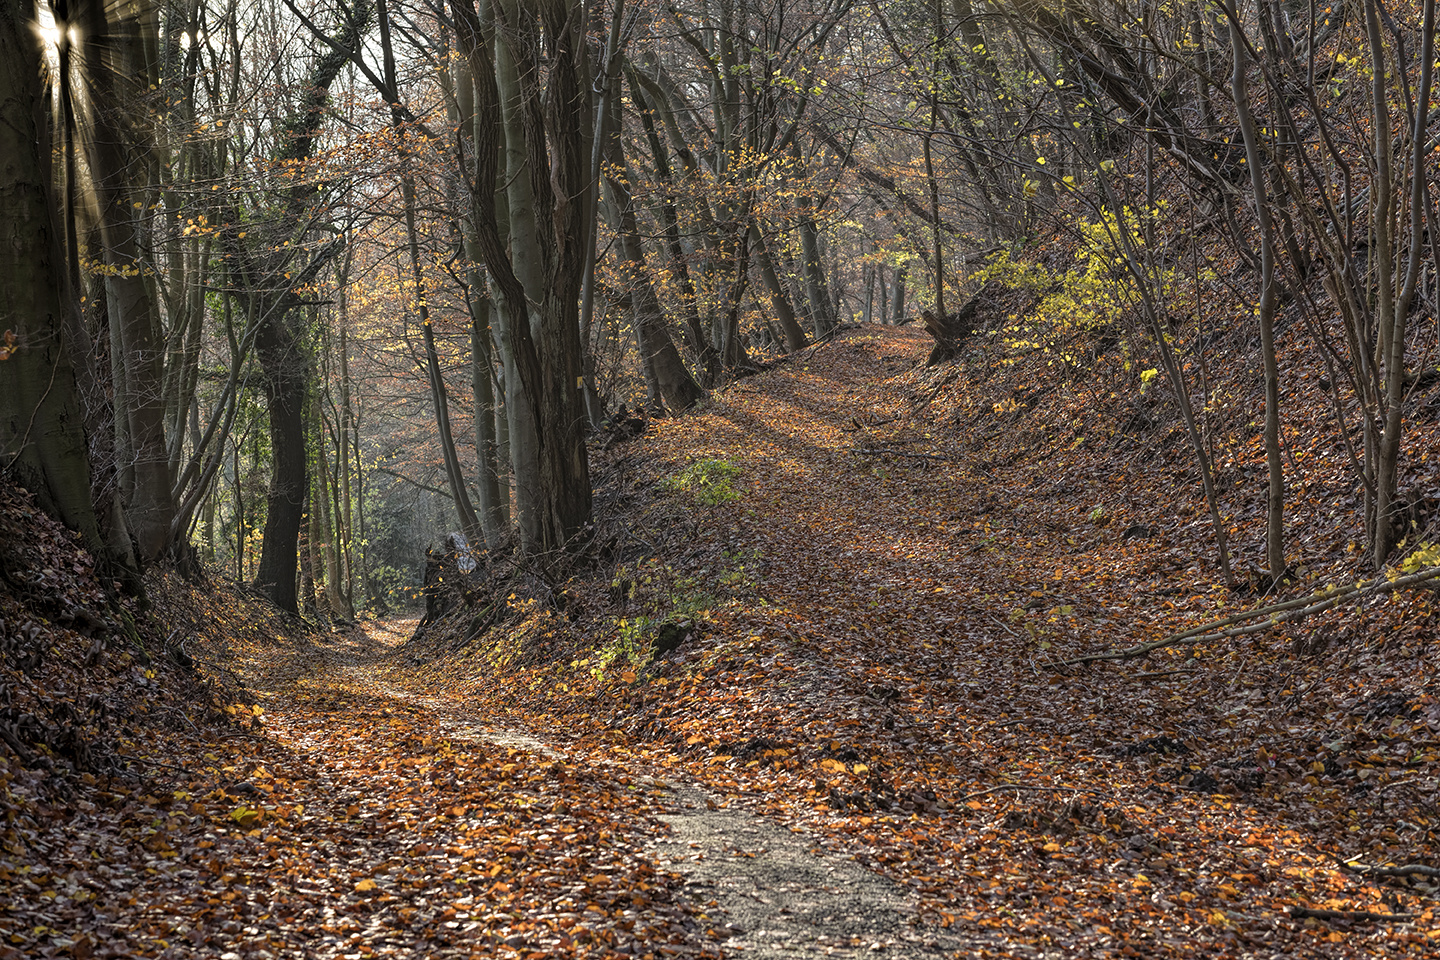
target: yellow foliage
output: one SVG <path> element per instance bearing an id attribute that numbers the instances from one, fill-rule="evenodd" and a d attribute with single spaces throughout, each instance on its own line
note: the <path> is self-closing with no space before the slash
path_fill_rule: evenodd
<path id="1" fill-rule="evenodd" d="M 1132 309 L 1138 301 L 1136 282 L 1128 267 L 1124 249 L 1142 250 L 1145 241 L 1139 214 L 1127 207 L 1120 218 L 1104 211 L 1097 220 L 1079 220 L 1080 241 L 1073 266 L 1064 272 L 1054 271 L 1037 262 L 1017 258 L 1009 249 L 992 256 L 972 277 L 980 285 L 996 280 L 1010 290 L 1030 293 L 1040 298 L 1022 314 L 1008 316 L 1003 333 L 1005 345 L 1013 351 L 1050 350 L 1062 339 L 1079 332 L 1101 329 Z M 1158 278 L 1159 289 L 1153 292 L 1162 300 L 1171 296 L 1179 280 L 1168 270 Z M 1071 351 L 1059 358 L 1069 364 L 1081 359 Z M 1156 376 L 1154 371 L 1144 371 L 1143 383 Z M 1148 211 L 1152 217 L 1161 215 L 1162 209 Z"/>

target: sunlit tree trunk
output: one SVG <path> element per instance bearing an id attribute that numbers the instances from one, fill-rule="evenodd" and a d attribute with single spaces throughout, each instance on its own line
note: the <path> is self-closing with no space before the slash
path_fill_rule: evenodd
<path id="1" fill-rule="evenodd" d="M 157 78 L 152 48 L 155 29 L 152 11 L 128 4 L 108 7 L 97 0 L 81 0 L 75 13 L 85 53 L 71 62 L 87 64 L 81 76 L 66 78 L 71 85 L 83 79 L 87 89 L 87 110 L 77 111 L 77 123 L 94 129 L 83 137 L 95 192 L 103 247 L 104 284 L 109 320 L 118 354 L 112 358 L 118 389 L 117 417 L 123 417 L 125 497 L 128 525 L 143 560 L 155 560 L 167 553 L 175 510 L 165 424 L 164 367 L 165 334 L 149 275 L 156 264 L 139 235 L 155 195 L 147 182 L 155 144 L 141 106 L 132 100 L 132 90 L 150 89 Z"/>
<path id="2" fill-rule="evenodd" d="M 1366 27 L 1371 46 L 1374 143 L 1376 169 L 1372 189 L 1371 219 L 1379 279 L 1377 368 L 1383 372 L 1384 418 L 1376 460 L 1375 516 L 1372 551 L 1373 565 L 1381 570 L 1403 533 L 1398 482 L 1406 372 L 1404 364 L 1407 322 L 1419 272 L 1428 197 L 1426 163 L 1430 148 L 1426 146 L 1436 29 L 1434 0 L 1426 0 L 1423 7 L 1420 90 L 1414 113 L 1408 189 L 1409 243 L 1398 288 L 1392 262 L 1399 264 L 1394 225 L 1398 192 L 1393 186 L 1390 107 L 1386 87 L 1385 54 L 1376 0 L 1367 0 L 1365 5 Z M 1408 66 L 1397 57 L 1397 70 Z"/>
<path id="3" fill-rule="evenodd" d="M 51 179 L 39 48 L 30 21 L 34 8 L 18 0 L 0 0 L 0 113 L 0 202 L 0 365 L 0 464 L 30 490 L 44 509 L 80 533 L 87 546 L 101 555 L 104 550 L 90 497 L 90 473 L 82 415 L 69 356 L 63 340 L 61 244 L 54 227 L 49 199 Z"/>

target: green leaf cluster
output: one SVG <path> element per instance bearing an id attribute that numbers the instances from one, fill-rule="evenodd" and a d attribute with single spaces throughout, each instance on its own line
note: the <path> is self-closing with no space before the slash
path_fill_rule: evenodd
<path id="1" fill-rule="evenodd" d="M 728 460 L 708 458 L 695 461 L 679 473 L 664 479 L 661 484 L 666 489 L 689 494 L 698 503 L 705 506 L 714 506 L 740 499 L 741 494 L 733 487 L 733 482 L 740 474 L 740 468 Z"/>

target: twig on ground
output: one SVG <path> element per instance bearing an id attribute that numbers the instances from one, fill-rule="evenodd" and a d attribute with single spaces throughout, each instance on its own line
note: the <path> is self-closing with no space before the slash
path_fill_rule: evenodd
<path id="1" fill-rule="evenodd" d="M 148 766 L 172 770 L 187 775 L 191 775 L 191 771 L 184 767 L 159 761 L 151 760 L 146 758 L 121 754 L 114 755 L 119 759 L 129 762 L 139 763 Z"/>
<path id="2" fill-rule="evenodd" d="M 1197 672 L 1187 668 L 1178 668 L 1169 670 L 1147 672 L 1134 675 L 1129 679 L 1138 680 L 1146 680 L 1157 679 L 1175 675 L 1189 675 Z"/>
<path id="3" fill-rule="evenodd" d="M 1392 578 L 1385 575 L 1351 585 L 1327 588 L 1319 592 L 1280 603 L 1238 613 L 1188 629 L 1161 639 L 1118 650 L 1082 656 L 1056 662 L 1056 667 L 1067 667 L 1092 662 L 1111 660 L 1128 660 L 1147 655 L 1155 650 L 1188 642 L 1196 644 L 1262 632 L 1283 622 L 1296 621 L 1329 609 L 1346 600 L 1362 596 L 1388 593 L 1440 579 L 1440 567 L 1428 567 L 1410 574 Z"/>
<path id="4" fill-rule="evenodd" d="M 873 456 L 880 455 L 890 455 L 924 459 L 929 459 L 947 462 L 959 462 L 953 457 L 945 455 L 906 451 L 888 447 L 872 447 L 870 448 L 857 448 L 855 452 L 860 454 Z"/>
<path id="5" fill-rule="evenodd" d="M 959 802 L 965 802 L 983 796 L 1005 791 L 1026 792 L 1072 792 L 1087 793 L 1098 796 L 1104 796 L 1103 792 L 1092 789 L 1066 785 L 1047 786 L 1006 783 L 970 793 L 959 798 Z"/>
<path id="6" fill-rule="evenodd" d="M 1367 911 L 1354 911 L 1319 909 L 1300 907 L 1290 907 L 1289 916 L 1295 919 L 1311 918 L 1321 920 L 1365 921 L 1380 922 L 1405 922 L 1415 919 L 1416 914 L 1406 913 L 1382 913 Z"/>
<path id="7" fill-rule="evenodd" d="M 1004 622 L 987 611 L 985 611 L 985 615 L 1003 629 L 1012 635 L 1018 638 L 1020 634 Z"/>
<path id="8" fill-rule="evenodd" d="M 1341 863 L 1344 869 L 1364 876 L 1395 877 L 1423 876 L 1430 878 L 1440 878 L 1440 868 L 1419 864 L 1412 864 L 1391 867 L 1387 866 L 1376 866 L 1354 863 Z"/>
<path id="9" fill-rule="evenodd" d="M 34 761 L 33 755 L 11 730 L 8 726 L 0 725 L 0 737 L 14 752 L 24 766 L 30 766 Z"/>

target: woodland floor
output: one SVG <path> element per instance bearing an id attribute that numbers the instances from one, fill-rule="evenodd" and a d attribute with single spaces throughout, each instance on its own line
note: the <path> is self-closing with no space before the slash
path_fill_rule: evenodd
<path id="1" fill-rule="evenodd" d="M 917 331 L 857 329 L 717 394 L 700 413 L 667 423 L 599 458 L 599 572 L 577 577 L 547 603 L 494 593 L 411 639 L 416 622 L 392 618 L 333 633 L 257 616 L 216 596 L 175 600 L 161 615 L 207 639 L 189 649 L 232 714 L 222 727 L 176 719 L 162 737 L 120 746 L 140 766 L 55 790 L 7 754 L 0 876 L 0 955 L 235 957 L 498 956 L 1413 957 L 1440 953 L 1436 873 L 1382 878 L 1366 867 L 1435 865 L 1439 749 L 1432 594 L 1361 598 L 1342 611 L 1250 638 L 1166 649 L 1134 662 L 1059 669 L 1058 659 L 1146 640 L 1259 601 L 1218 589 L 1197 489 L 1143 442 L 1036 431 L 997 402 L 997 384 L 919 365 L 929 345 Z M 1300 593 L 1357 576 L 1344 551 L 1308 547 Z M 691 464 L 709 458 L 737 467 L 708 504 Z M 659 633 L 679 647 L 650 664 L 643 648 Z"/>

